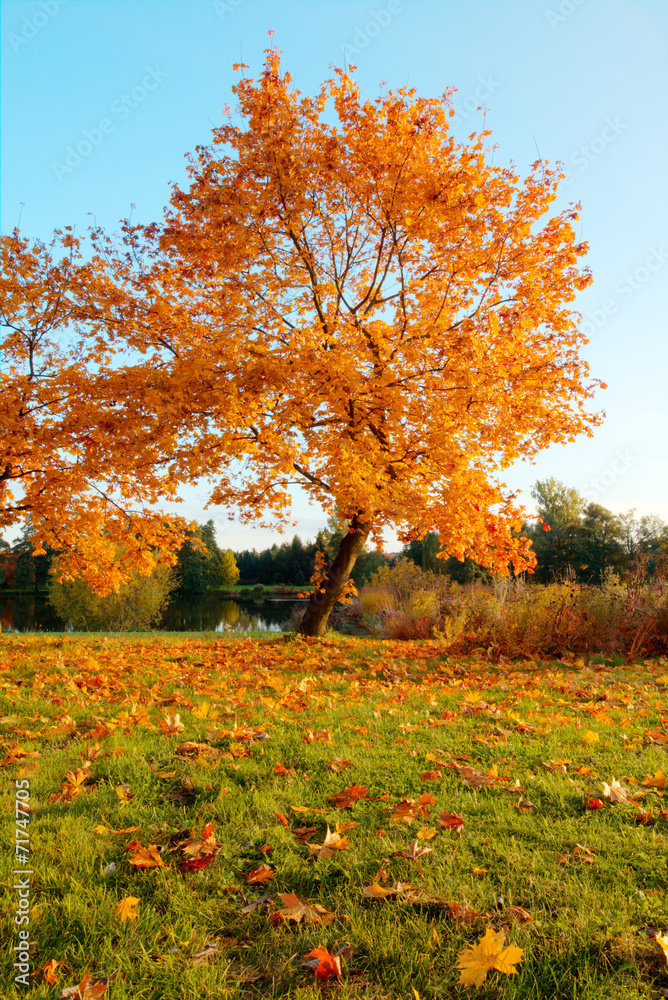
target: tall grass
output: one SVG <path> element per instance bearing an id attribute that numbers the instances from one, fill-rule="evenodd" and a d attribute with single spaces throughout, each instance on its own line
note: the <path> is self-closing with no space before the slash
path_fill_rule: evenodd
<path id="1" fill-rule="evenodd" d="M 363 613 L 379 634 L 392 639 L 414 639 L 435 637 L 445 640 L 457 656 L 483 649 L 493 656 L 559 657 L 562 653 L 621 655 L 632 658 L 642 655 L 661 655 L 668 652 L 668 596 L 665 570 L 660 568 L 649 578 L 641 565 L 624 583 L 610 571 L 600 586 L 580 584 L 568 579 L 545 586 L 527 584 L 524 579 L 496 578 L 492 587 L 461 587 L 445 578 L 422 570 L 402 559 L 392 570 L 384 566 L 382 576 L 360 591 L 359 602 Z"/>

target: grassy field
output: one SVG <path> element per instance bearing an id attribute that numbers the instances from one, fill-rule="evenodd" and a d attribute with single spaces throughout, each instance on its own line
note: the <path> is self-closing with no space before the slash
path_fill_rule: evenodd
<path id="1" fill-rule="evenodd" d="M 15 984 L 12 958 L 1 967 L 0 994 L 4 998 L 71 995 L 129 1000 L 278 997 L 397 998 L 408 1000 L 466 996 L 486 998 L 657 998 L 668 995 L 668 919 L 666 835 L 668 831 L 668 661 L 626 665 L 582 660 L 494 662 L 447 657 L 438 641 L 398 642 L 335 637 L 319 641 L 282 637 L 180 635 L 0 637 L 0 716 L 3 744 L 3 939 L 21 955 L 20 929 L 30 930 L 30 986 Z M 30 924 L 17 924 L 21 887 L 28 883 Z M 469 977 L 482 985 L 458 985 L 467 974 L 461 955 L 470 957 Z M 485 936 L 497 946 L 485 954 L 476 944 Z"/>

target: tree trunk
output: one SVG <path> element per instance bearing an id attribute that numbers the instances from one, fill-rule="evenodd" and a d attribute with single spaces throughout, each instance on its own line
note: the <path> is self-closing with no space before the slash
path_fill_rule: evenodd
<path id="1" fill-rule="evenodd" d="M 363 549 L 371 529 L 371 523 L 356 514 L 352 519 L 350 529 L 341 541 L 338 552 L 321 585 L 324 590 L 312 594 L 299 627 L 299 634 L 311 636 L 323 636 L 326 632 L 329 616 L 350 575 L 358 556 Z"/>

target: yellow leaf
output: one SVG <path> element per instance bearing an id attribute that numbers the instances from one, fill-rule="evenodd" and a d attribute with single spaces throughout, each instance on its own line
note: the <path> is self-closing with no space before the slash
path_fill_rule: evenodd
<path id="1" fill-rule="evenodd" d="M 127 920 L 134 921 L 137 917 L 136 907 L 140 903 L 140 899 L 135 897 L 130 896 L 123 898 L 116 908 L 115 915 L 122 923 Z"/>
<path id="2" fill-rule="evenodd" d="M 582 741 L 589 745 L 594 745 L 592 744 L 598 743 L 600 738 L 598 733 L 590 730 L 586 730 L 582 736 Z"/>
<path id="3" fill-rule="evenodd" d="M 668 963 L 668 934 L 661 934 L 663 935 L 658 935 L 656 939 L 655 939 L 662 949 Z"/>
<path id="4" fill-rule="evenodd" d="M 523 950 L 511 945 L 504 950 L 505 936 L 505 931 L 496 932 L 488 928 L 483 938 L 473 947 L 462 952 L 459 957 L 457 968 L 461 970 L 460 985 L 481 987 L 485 980 L 488 972 L 492 970 L 497 970 L 506 974 L 516 974 L 515 964 L 522 960 Z"/>
<path id="5" fill-rule="evenodd" d="M 478 875 L 483 875 L 487 873 L 488 871 L 489 870 L 483 867 L 474 867 L 472 870 L 473 874 Z"/>

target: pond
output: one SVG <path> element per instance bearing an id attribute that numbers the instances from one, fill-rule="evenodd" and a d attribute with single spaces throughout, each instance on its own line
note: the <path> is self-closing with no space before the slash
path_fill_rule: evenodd
<path id="1" fill-rule="evenodd" d="M 290 599 L 267 599 L 261 602 L 250 599 L 233 599 L 213 593 L 171 599 L 155 629 L 165 631 L 212 631 L 223 632 L 231 629 L 281 631 L 282 625 L 290 616 L 292 608 L 296 605 L 303 606 L 307 601 Z M 73 630 L 58 617 L 45 595 L 24 594 L 0 595 L 0 622 L 3 632 L 65 632 Z"/>

